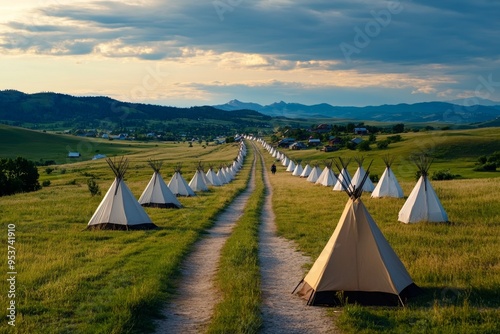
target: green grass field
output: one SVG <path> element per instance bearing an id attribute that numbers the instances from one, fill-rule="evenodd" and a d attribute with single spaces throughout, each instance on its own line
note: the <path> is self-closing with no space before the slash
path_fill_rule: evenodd
<path id="1" fill-rule="evenodd" d="M 36 192 L 0 197 L 0 223 L 5 232 L 0 242 L 6 250 L 8 224 L 16 224 L 17 316 L 15 329 L 2 323 L 0 333 L 144 333 L 152 330 L 152 319 L 159 316 L 159 307 L 174 291 L 179 265 L 197 239 L 213 222 L 215 217 L 245 186 L 248 180 L 251 162 L 247 158 L 244 169 L 232 183 L 192 198 L 180 198 L 185 208 L 177 210 L 145 209 L 160 229 L 155 231 L 85 231 L 86 225 L 112 181 L 114 176 L 104 160 L 88 160 L 60 165 L 48 176 L 40 166 L 41 181 L 50 179 L 51 185 Z M 497 333 L 500 326 L 500 227 L 499 194 L 495 191 L 500 185 L 499 173 L 481 173 L 471 171 L 477 156 L 499 150 L 499 135 L 496 129 L 473 130 L 403 134 L 404 140 L 383 151 L 375 149 L 366 153 L 367 160 L 374 159 L 373 172 L 381 176 L 383 165 L 380 154 L 391 153 L 401 158 L 394 163 L 394 170 L 407 196 L 415 183 L 413 175 L 415 168 L 406 161 L 407 155 L 422 148 L 431 148 L 438 155 L 431 171 L 448 168 L 465 179 L 432 182 L 452 223 L 403 225 L 397 221 L 397 213 L 404 203 L 404 199 L 371 199 L 365 193 L 362 200 L 417 284 L 424 289 L 425 294 L 404 308 L 374 308 L 355 306 L 344 306 L 337 323 L 344 332 L 361 333 L 385 332 L 404 333 Z M 334 230 L 347 199 L 346 195 L 292 176 L 278 165 L 278 173 L 270 178 L 274 189 L 273 203 L 280 235 L 296 241 L 301 250 L 315 259 Z M 127 142 L 125 147 L 118 146 L 116 154 L 127 153 L 130 163 L 125 179 L 133 194 L 138 198 L 153 173 L 147 164 L 148 157 L 166 161 L 161 173 L 168 182 L 176 163 L 183 162 L 183 176 L 189 181 L 198 161 L 208 164 L 229 163 L 236 157 L 238 146 L 229 144 L 204 148 L 200 145 L 174 144 L 147 144 Z M 54 153 L 53 146 L 66 145 L 67 136 L 44 137 L 46 145 L 30 149 L 30 136 L 12 143 L 13 134 L 0 142 L 0 152 L 8 157 L 13 146 L 33 159 L 46 159 Z M 314 150 L 285 151 L 294 158 L 319 161 L 336 156 L 354 156 L 359 152 L 347 151 L 325 153 Z M 85 181 L 94 175 L 103 192 L 101 196 L 91 197 Z M 0 283 L 0 305 L 7 306 L 7 281 Z M 272 158 L 266 151 L 266 166 L 270 167 Z M 242 228 L 242 235 L 252 235 L 252 231 Z M 242 222 L 252 222 L 251 212 Z M 53 136 L 34 131 L 33 135 Z M 350 169 L 354 174 L 354 163 Z"/>
<path id="2" fill-rule="evenodd" d="M 377 224 L 405 265 L 416 284 L 423 288 L 425 293 L 404 308 L 383 308 L 352 306 L 344 307 L 338 322 L 339 328 L 350 333 L 497 333 L 500 325 L 500 225 L 499 194 L 495 191 L 500 185 L 500 178 L 482 178 L 447 181 L 432 181 L 433 185 L 448 213 L 451 224 L 439 224 L 425 223 L 406 225 L 397 221 L 398 213 L 404 203 L 405 199 L 371 199 L 368 194 L 363 195 L 362 199 Z M 344 192 L 334 192 L 330 187 L 316 186 L 287 172 L 280 166 L 277 174 L 270 178 L 274 189 L 273 203 L 279 234 L 297 242 L 301 250 L 315 260 L 334 231 L 348 198 Z M 415 180 L 407 181 L 402 177 L 401 184 L 407 196 L 415 184 Z M 267 165 L 271 165 L 273 159 L 267 154 Z"/>
<path id="3" fill-rule="evenodd" d="M 248 164 L 231 184 L 216 188 L 192 198 L 179 198 L 184 208 L 177 210 L 146 209 L 155 224 L 159 225 L 160 230 L 127 232 L 109 231 L 84 231 L 87 223 L 114 178 L 113 173 L 102 159 L 60 166 L 48 176 L 41 169 L 42 179 L 51 179 L 51 185 L 37 192 L 0 198 L 0 221 L 6 236 L 8 224 L 16 224 L 17 311 L 16 330 L 20 333 L 105 333 L 144 332 L 151 328 L 151 318 L 159 314 L 159 305 L 166 300 L 172 291 L 179 264 L 192 245 L 213 222 L 215 217 L 246 185 L 249 171 Z M 132 192 L 138 197 L 153 174 L 146 162 L 149 157 L 165 160 L 164 175 L 167 183 L 173 171 L 170 167 L 179 162 L 185 163 L 184 176 L 188 181 L 194 173 L 196 162 L 201 160 L 206 163 L 230 162 L 237 156 L 238 146 L 229 144 L 215 147 L 210 151 L 201 147 L 189 148 L 185 145 L 169 149 L 160 147 L 128 156 L 130 163 L 125 179 Z M 91 175 L 95 175 L 102 190 L 102 196 L 91 197 L 85 182 Z M 0 305 L 8 305 L 7 293 L 1 293 Z M 12 330 L 2 324 L 0 332 L 9 334 Z M 1 291 L 7 291 L 7 282 L 3 279 L 0 287 Z M 6 249 L 7 236 L 0 241 Z"/>
<path id="4" fill-rule="evenodd" d="M 500 172 L 477 172 L 473 171 L 477 158 L 482 155 L 487 155 L 500 150 L 500 131 L 496 128 L 484 128 L 486 129 L 434 131 L 401 134 L 402 141 L 395 143 L 391 143 L 387 149 L 378 149 L 375 144 L 371 144 L 371 150 L 363 152 L 345 149 L 326 153 L 316 149 L 296 150 L 282 149 L 291 159 L 306 162 L 316 162 L 323 165 L 323 161 L 335 157 L 353 157 L 361 155 L 365 156 L 365 166 L 373 159 L 371 174 L 381 176 L 385 168 L 382 158 L 383 155 L 389 154 L 395 157 L 393 169 L 399 180 L 414 180 L 416 168 L 410 160 L 409 156 L 426 152 L 435 158 L 430 172 L 440 170 L 450 170 L 451 173 L 459 175 L 463 178 L 483 178 L 500 177 Z M 358 165 L 353 160 L 348 169 L 353 175 Z M 388 135 L 378 135 L 377 140 L 385 140 Z M 368 135 L 363 138 L 368 140 Z"/>

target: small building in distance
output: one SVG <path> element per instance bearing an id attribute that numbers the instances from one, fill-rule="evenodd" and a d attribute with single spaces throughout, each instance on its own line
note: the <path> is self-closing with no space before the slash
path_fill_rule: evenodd
<path id="1" fill-rule="evenodd" d="M 319 124 L 316 128 L 312 130 L 312 132 L 321 133 L 327 133 L 332 131 L 332 125 L 328 124 Z"/>
<path id="2" fill-rule="evenodd" d="M 70 158 L 77 158 L 81 157 L 81 154 L 78 152 L 69 152 L 67 157 Z"/>
<path id="3" fill-rule="evenodd" d="M 290 148 L 288 149 L 297 150 L 306 149 L 307 147 L 304 143 L 300 142 L 296 142 L 294 143 L 288 147 Z"/>
<path id="4" fill-rule="evenodd" d="M 320 139 L 310 138 L 308 141 L 308 145 L 311 146 L 319 146 L 321 144 L 321 140 Z"/>
<path id="5" fill-rule="evenodd" d="M 353 139 L 350 141 L 356 145 L 361 144 L 359 143 L 363 142 L 363 139 L 359 137 Z"/>
<path id="6" fill-rule="evenodd" d="M 354 128 L 354 134 L 359 135 L 364 135 L 368 134 L 368 130 L 364 127 L 358 127 Z"/>
<path id="7" fill-rule="evenodd" d="M 278 143 L 278 147 L 288 147 L 295 142 L 295 139 L 293 138 L 282 138 Z"/>

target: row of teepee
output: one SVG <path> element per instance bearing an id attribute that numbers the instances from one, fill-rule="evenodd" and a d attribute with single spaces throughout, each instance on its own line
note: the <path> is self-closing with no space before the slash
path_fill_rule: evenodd
<path id="1" fill-rule="evenodd" d="M 368 178 L 369 166 L 367 171 L 360 180 L 357 187 L 350 186 L 351 178 L 339 177 L 342 188 L 350 198 L 331 237 L 308 273 L 300 282 L 294 291 L 299 288 L 298 295 L 306 299 L 309 305 L 337 305 L 347 302 L 353 302 L 372 305 L 404 305 L 406 299 L 419 293 L 419 289 L 413 281 L 399 258 L 383 235 L 361 200 L 364 184 Z M 344 161 L 340 159 L 335 164 L 341 176 L 346 166 Z"/>
<path id="2" fill-rule="evenodd" d="M 389 156 L 384 156 L 383 159 L 386 167 L 376 187 L 369 178 L 365 178 L 366 172 L 363 167 L 364 157 L 358 157 L 354 158 L 358 165 L 356 172 L 352 178 L 347 169 L 351 159 L 345 159 L 339 158 L 340 171 L 337 176 L 332 169 L 332 162 L 325 162 L 325 167 L 321 173 L 317 164 L 312 167 L 308 164 L 303 168 L 300 161 L 295 162 L 287 157 L 284 153 L 279 151 L 261 139 L 261 143 L 264 147 L 275 159 L 281 161 L 287 172 L 291 172 L 293 176 L 299 176 L 314 184 L 332 187 L 334 191 L 344 191 L 347 189 L 358 189 L 361 185 L 361 180 L 365 180 L 362 186 L 363 191 L 372 193 L 370 197 L 375 198 L 389 197 L 400 198 L 404 197 L 403 191 L 396 178 L 391 168 L 394 158 Z M 405 223 L 414 223 L 422 221 L 435 222 L 448 222 L 448 217 L 428 179 L 427 175 L 431 161 L 427 156 L 423 155 L 414 159 L 421 176 L 399 213 L 398 220 Z"/>
<path id="3" fill-rule="evenodd" d="M 177 208 L 183 207 L 175 196 L 196 196 L 195 191 L 208 191 L 208 185 L 219 186 L 230 182 L 242 166 L 246 151 L 245 143 L 241 142 L 237 157 L 231 166 L 221 167 L 216 175 L 211 167 L 205 176 L 200 162 L 195 174 L 189 183 L 182 177 L 181 165 L 176 166 L 174 175 L 167 186 L 160 173 L 162 162 L 154 160 L 148 162 L 154 171 L 153 175 L 138 201 L 124 182 L 124 176 L 128 166 L 128 160 L 122 157 L 119 161 L 109 159 L 105 159 L 115 175 L 114 181 L 88 223 L 88 229 L 117 229 L 121 230 L 138 229 L 152 229 L 156 227 L 142 207 Z"/>

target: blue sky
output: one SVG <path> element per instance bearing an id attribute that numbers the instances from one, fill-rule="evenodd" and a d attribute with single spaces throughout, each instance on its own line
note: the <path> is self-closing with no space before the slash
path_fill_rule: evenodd
<path id="1" fill-rule="evenodd" d="M 359 106 L 441 100 L 458 100 L 465 104 L 474 104 L 479 97 L 500 101 L 500 20 L 496 19 L 500 11 L 500 2 L 491 0 L 461 1 L 444 1 L 416 0 L 411 1 L 309 0 L 187 0 L 180 1 L 130 0 L 114 1 L 24 0 L 14 4 L 0 4 L 0 89 L 15 89 L 29 93 L 51 91 L 77 95 L 104 95 L 123 100 L 181 106 L 220 104 L 233 99 L 264 104 L 281 101 L 311 104 L 326 102 L 335 105 L 354 105 Z"/>

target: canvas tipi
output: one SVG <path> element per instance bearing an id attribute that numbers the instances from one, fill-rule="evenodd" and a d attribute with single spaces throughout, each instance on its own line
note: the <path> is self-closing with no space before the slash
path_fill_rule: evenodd
<path id="1" fill-rule="evenodd" d="M 203 172 L 203 166 L 199 163 L 196 169 L 196 171 L 193 177 L 188 184 L 191 189 L 196 192 L 197 191 L 208 191 L 208 187 L 205 181 L 205 175 Z"/>
<path id="2" fill-rule="evenodd" d="M 313 164 L 315 165 L 311 168 L 311 173 L 310 171 L 309 175 L 306 180 L 309 182 L 314 183 L 317 181 L 321 173 L 321 171 L 319 168 L 318 164 Z"/>
<path id="3" fill-rule="evenodd" d="M 364 160 L 364 156 L 359 156 L 354 158 L 357 163 L 358 163 L 358 167 L 351 181 L 351 186 L 357 188 L 360 186 L 361 182 L 364 178 L 365 173 L 366 173 L 362 165 Z M 364 183 L 363 184 L 363 191 L 367 192 L 371 192 L 373 191 L 375 187 L 370 178 L 366 178 Z"/>
<path id="4" fill-rule="evenodd" d="M 206 177 L 208 180 L 210 185 L 215 186 L 222 186 L 222 183 L 216 173 L 214 172 L 213 167 L 214 166 L 210 166 L 208 172 L 206 173 Z"/>
<path id="5" fill-rule="evenodd" d="M 174 195 L 179 196 L 187 196 L 185 197 L 193 196 L 197 196 L 194 192 L 190 187 L 186 181 L 182 176 L 181 169 L 182 166 L 179 163 L 174 170 L 174 174 L 168 184 L 168 186 Z"/>
<path id="6" fill-rule="evenodd" d="M 339 191 L 346 190 L 346 186 L 348 188 L 351 183 L 351 177 L 347 169 L 348 166 L 351 160 L 350 158 L 345 160 L 341 158 L 339 158 L 340 163 L 342 167 L 342 168 L 338 176 L 337 181 L 333 188 L 334 191 Z"/>
<path id="7" fill-rule="evenodd" d="M 401 198 L 404 196 L 403 191 L 398 182 L 391 168 L 391 166 L 394 160 L 394 157 L 386 156 L 383 159 L 386 167 L 381 177 L 372 193 L 371 198 L 390 197 Z"/>
<path id="8" fill-rule="evenodd" d="M 300 175 L 301 178 L 307 178 L 310 174 L 312 170 L 312 168 L 308 162 L 305 167 L 303 169 L 302 173 Z"/>
<path id="9" fill-rule="evenodd" d="M 224 166 L 222 165 L 220 165 L 217 174 L 216 174 L 219 179 L 221 183 L 221 184 L 225 184 L 229 183 L 229 181 L 226 176 L 224 170 Z"/>
<path id="10" fill-rule="evenodd" d="M 122 157 L 119 161 L 113 161 L 108 158 L 106 160 L 115 175 L 114 181 L 88 223 L 87 229 L 131 230 L 136 229 L 153 229 L 157 227 L 151 220 L 143 208 L 139 203 L 125 183 L 123 179 L 125 173 L 128 165 L 128 160 Z"/>
<path id="11" fill-rule="evenodd" d="M 303 168 L 300 161 L 298 161 L 295 167 L 295 168 L 292 173 L 293 176 L 300 176 L 302 174 L 303 170 Z"/>
<path id="12" fill-rule="evenodd" d="M 340 305 L 344 303 L 358 303 L 368 305 L 404 305 L 405 300 L 417 293 L 419 289 L 413 282 L 405 267 L 381 232 L 361 200 L 362 189 L 355 189 L 349 188 L 348 184 L 344 184 L 344 188 L 350 197 L 331 237 L 308 273 L 301 282 L 301 288 L 297 293 L 308 301 L 308 305 Z"/>
<path id="13" fill-rule="evenodd" d="M 170 208 L 181 208 L 182 206 L 165 182 L 162 177 L 160 173 L 162 162 L 154 160 L 147 161 L 154 171 L 154 172 L 152 177 L 139 199 L 139 203 L 143 206 L 149 207 Z"/>
<path id="14" fill-rule="evenodd" d="M 443 207 L 428 178 L 428 171 L 432 161 L 427 155 L 422 155 L 414 159 L 414 161 L 421 174 L 419 179 L 399 213 L 398 220 L 404 223 L 415 223 L 423 221 L 432 222 L 447 222 L 448 218 L 447 214 Z"/>
<path id="15" fill-rule="evenodd" d="M 325 167 L 320 175 L 316 181 L 315 184 L 317 184 L 325 186 L 334 186 L 337 182 L 337 178 L 334 173 L 331 167 L 333 162 L 331 161 L 326 161 L 325 163 Z"/>

